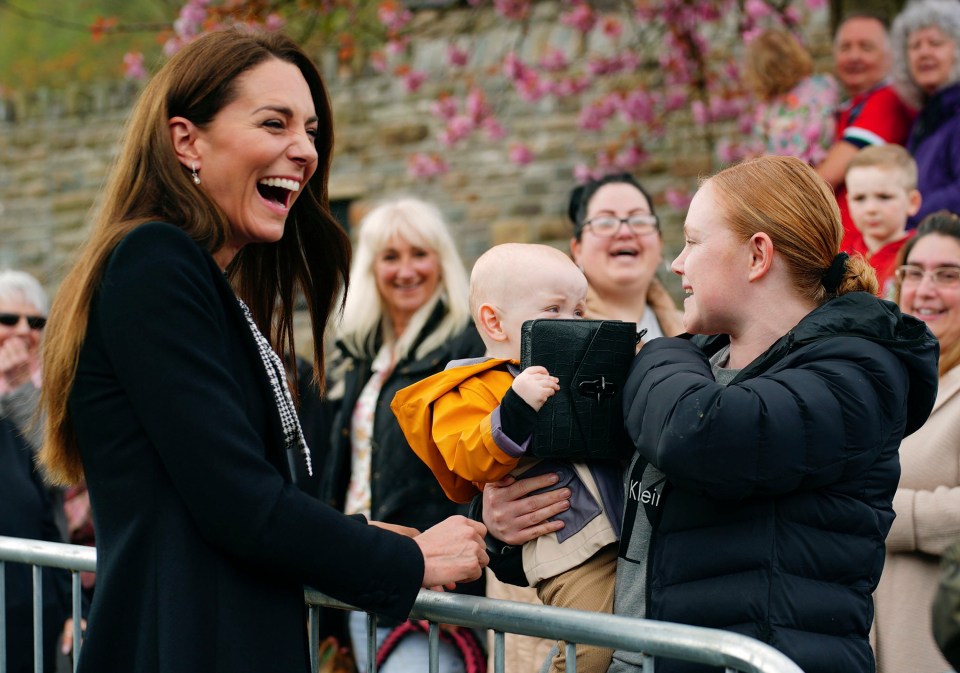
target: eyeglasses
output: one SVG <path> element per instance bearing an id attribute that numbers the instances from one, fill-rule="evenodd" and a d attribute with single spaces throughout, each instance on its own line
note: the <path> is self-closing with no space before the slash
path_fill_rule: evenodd
<path id="1" fill-rule="evenodd" d="M 21 319 L 25 318 L 30 329 L 41 331 L 47 323 L 47 318 L 42 316 L 33 316 L 14 313 L 0 313 L 0 324 L 9 327 L 13 327 L 17 325 Z"/>
<path id="2" fill-rule="evenodd" d="M 934 285 L 941 287 L 955 287 L 960 285 L 960 267 L 948 266 L 943 266 L 927 271 L 920 267 L 915 265 L 905 265 L 898 267 L 895 271 L 895 278 L 903 285 L 917 285 L 921 283 L 924 277 L 929 275 Z"/>
<path id="3" fill-rule="evenodd" d="M 639 235 L 650 234 L 658 229 L 658 218 L 651 214 L 636 214 L 624 218 L 608 215 L 599 216 L 586 221 L 583 226 L 589 226 L 596 235 L 602 237 L 612 237 L 619 231 L 621 224 L 626 224 L 632 233 Z"/>

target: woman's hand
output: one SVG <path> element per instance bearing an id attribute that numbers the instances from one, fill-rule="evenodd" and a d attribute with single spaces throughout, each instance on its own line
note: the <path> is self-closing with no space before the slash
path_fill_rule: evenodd
<path id="1" fill-rule="evenodd" d="M 72 617 L 65 620 L 60 639 L 61 653 L 66 656 L 72 654 L 74 647 L 73 629 L 74 621 Z M 85 632 L 87 625 L 86 619 L 81 619 L 81 635 Z"/>
<path id="2" fill-rule="evenodd" d="M 24 340 L 16 336 L 10 336 L 0 346 L 0 377 L 8 390 L 14 390 L 29 380 L 36 366 L 36 362 Z"/>
<path id="3" fill-rule="evenodd" d="M 552 517 L 569 508 L 570 489 L 562 488 L 532 495 L 530 493 L 557 483 L 558 477 L 554 472 L 533 477 L 517 480 L 511 475 L 500 481 L 486 484 L 483 493 L 483 519 L 491 536 L 510 545 L 520 545 L 541 536 L 562 529 L 563 521 L 548 521 Z"/>
<path id="4" fill-rule="evenodd" d="M 414 541 L 419 545 L 424 557 L 424 575 L 422 587 L 455 589 L 456 583 L 479 579 L 489 560 L 486 552 L 484 540 L 486 528 L 480 523 L 459 515 L 450 517 L 415 537 Z"/>

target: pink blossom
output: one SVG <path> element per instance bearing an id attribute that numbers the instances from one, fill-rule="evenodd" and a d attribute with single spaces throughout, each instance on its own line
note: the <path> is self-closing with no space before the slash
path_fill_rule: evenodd
<path id="1" fill-rule="evenodd" d="M 535 156 L 534 154 L 526 144 L 519 143 L 511 145 L 508 154 L 509 160 L 516 165 L 523 166 L 528 164 L 534 160 Z"/>
<path id="2" fill-rule="evenodd" d="M 539 62 L 540 68 L 548 72 L 555 72 L 564 70 L 569 67 L 569 62 L 565 53 L 562 49 L 556 48 L 548 52 Z"/>
<path id="3" fill-rule="evenodd" d="M 666 112 L 674 112 L 687 106 L 687 93 L 684 89 L 676 88 L 671 88 L 667 94 L 664 104 L 664 108 Z"/>
<path id="4" fill-rule="evenodd" d="M 278 13 L 270 13 L 267 17 L 264 23 L 266 29 L 270 31 L 277 31 L 282 29 L 285 25 L 285 21 Z"/>
<path id="5" fill-rule="evenodd" d="M 447 61 L 450 67 L 462 67 L 467 65 L 469 58 L 468 51 L 459 48 L 455 45 L 450 45 L 447 50 Z"/>
<path id="6" fill-rule="evenodd" d="M 800 23 L 801 17 L 799 10 L 794 6 L 791 5 L 784 10 L 783 15 L 786 22 L 791 25 L 796 25 Z"/>
<path id="7" fill-rule="evenodd" d="M 473 121 L 468 117 L 464 115 L 458 115 L 448 120 L 445 129 L 440 136 L 440 142 L 447 147 L 451 147 L 471 134 L 476 127 Z"/>
<path id="8" fill-rule="evenodd" d="M 721 139 L 716 146 L 716 154 L 719 161 L 724 164 L 731 164 L 736 162 L 743 158 L 748 153 L 748 149 L 728 139 Z"/>
<path id="9" fill-rule="evenodd" d="M 591 83 L 590 79 L 585 75 L 580 77 L 571 77 L 559 79 L 553 82 L 550 89 L 553 94 L 559 97 L 564 97 L 579 94 L 588 89 Z"/>
<path id="10" fill-rule="evenodd" d="M 807 7 L 812 11 L 816 11 L 825 7 L 827 3 L 826 0 L 806 0 Z"/>
<path id="11" fill-rule="evenodd" d="M 411 70 L 403 74 L 402 79 L 405 88 L 408 93 L 413 93 L 419 90 L 424 81 L 427 79 L 427 74 L 421 71 Z"/>
<path id="12" fill-rule="evenodd" d="M 165 56 L 170 57 L 179 51 L 187 42 L 178 37 L 171 37 L 164 43 L 163 52 Z"/>
<path id="13" fill-rule="evenodd" d="M 635 169 L 648 159 L 649 155 L 640 145 L 633 143 L 628 146 L 619 152 L 614 160 L 614 164 L 621 170 L 628 171 Z"/>
<path id="14" fill-rule="evenodd" d="M 754 26 L 746 30 L 741 33 L 741 37 L 744 43 L 748 44 L 754 41 L 759 35 L 763 29 L 759 26 Z"/>
<path id="15" fill-rule="evenodd" d="M 706 105 L 700 100 L 694 100 L 690 106 L 691 113 L 694 121 L 697 125 L 706 125 L 709 121 L 709 114 Z"/>
<path id="16" fill-rule="evenodd" d="M 387 53 L 393 56 L 401 55 L 405 52 L 407 45 L 407 40 L 403 38 L 390 39 L 386 44 Z"/>
<path id="17" fill-rule="evenodd" d="M 530 0 L 494 0 L 494 7 L 497 12 L 506 18 L 516 20 L 521 20 L 526 18 L 529 12 L 530 6 Z"/>
<path id="18" fill-rule="evenodd" d="M 762 19 L 768 16 L 772 13 L 771 7 L 763 0 L 746 0 L 744 7 L 745 14 L 749 17 L 754 20 Z"/>
<path id="19" fill-rule="evenodd" d="M 584 183 L 591 179 L 591 169 L 584 163 L 579 163 L 574 166 L 573 172 L 574 178 L 577 183 Z"/>
<path id="20" fill-rule="evenodd" d="M 482 127 L 486 133 L 488 138 L 493 141 L 498 141 L 503 139 L 506 135 L 506 131 L 499 122 L 491 117 L 487 117 L 483 122 Z"/>
<path id="21" fill-rule="evenodd" d="M 517 55 L 515 51 L 510 51 L 505 55 L 502 68 L 504 76 L 510 80 L 517 80 L 523 78 L 528 68 Z"/>
<path id="22" fill-rule="evenodd" d="M 574 8 L 560 16 L 560 22 L 565 25 L 572 27 L 583 33 L 589 32 L 596 24 L 597 19 L 591 7 L 587 4 L 583 2 L 578 2 Z"/>
<path id="23" fill-rule="evenodd" d="M 467 115 L 475 125 L 481 123 L 483 119 L 489 115 L 492 111 L 486 100 L 485 96 L 482 90 L 474 86 L 468 94 L 465 101 L 465 110 Z"/>
<path id="24" fill-rule="evenodd" d="M 550 91 L 550 83 L 540 78 L 536 71 L 528 70 L 523 78 L 514 81 L 514 87 L 521 99 L 527 102 L 535 102 L 539 100 Z"/>
<path id="25" fill-rule="evenodd" d="M 432 154 L 418 153 L 409 157 L 407 164 L 407 172 L 410 177 L 421 179 L 431 179 L 436 176 L 445 173 L 449 171 L 449 166 L 438 154 Z"/>
<path id="26" fill-rule="evenodd" d="M 371 66 L 375 72 L 382 73 L 386 71 L 387 67 L 387 60 L 383 50 L 376 50 L 370 54 L 370 62 Z"/>
<path id="27" fill-rule="evenodd" d="M 397 32 L 403 29 L 409 22 L 413 16 L 411 12 L 398 2 L 387 1 L 381 3 L 378 8 L 378 17 L 381 22 L 389 32 Z"/>
<path id="28" fill-rule="evenodd" d="M 616 111 L 617 107 L 618 95 L 613 93 L 590 104 L 581 110 L 578 122 L 578 126 L 582 129 L 587 130 L 601 130 Z"/>
<path id="29" fill-rule="evenodd" d="M 669 188 L 664 193 L 664 197 L 668 205 L 672 208 L 678 210 L 686 210 L 688 207 L 692 199 L 692 195 L 685 191 L 674 188 Z"/>
<path id="30" fill-rule="evenodd" d="M 140 52 L 128 52 L 123 56 L 124 70 L 124 76 L 129 79 L 136 80 L 143 80 L 147 78 L 147 72 L 144 66 L 143 54 Z"/>
<path id="31" fill-rule="evenodd" d="M 441 119 L 446 120 L 452 119 L 456 115 L 458 111 L 457 101 L 451 96 L 443 96 L 431 104 L 430 108 L 433 115 Z"/>
<path id="32" fill-rule="evenodd" d="M 611 39 L 618 39 L 622 33 L 623 28 L 622 24 L 619 20 L 612 18 L 602 20 L 601 29 L 604 35 Z"/>
<path id="33" fill-rule="evenodd" d="M 652 99 L 645 91 L 638 89 L 628 93 L 621 98 L 619 106 L 619 110 L 625 121 L 637 123 L 650 123 L 654 120 L 655 113 Z"/>

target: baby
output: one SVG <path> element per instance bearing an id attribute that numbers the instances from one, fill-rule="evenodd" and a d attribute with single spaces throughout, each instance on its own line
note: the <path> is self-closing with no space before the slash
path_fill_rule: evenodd
<path id="1" fill-rule="evenodd" d="M 521 478 L 551 471 L 561 475 L 560 485 L 571 488 L 570 509 L 558 516 L 566 525 L 560 530 L 527 543 L 522 550 L 524 573 L 545 604 L 608 613 L 612 608 L 619 525 L 623 506 L 623 488 L 619 466 L 592 460 L 589 464 L 528 458 L 537 413 L 558 388 L 558 380 L 540 365 L 520 370 L 521 324 L 532 319 L 583 318 L 588 281 L 574 263 L 559 250 L 543 245 L 510 243 L 493 247 L 477 260 L 470 278 L 470 304 L 473 318 L 488 351 L 485 358 L 450 362 L 446 370 L 399 391 L 391 406 L 410 445 L 434 473 L 448 497 L 457 502 L 469 502 L 487 483 L 497 481 L 509 474 Z M 586 673 L 607 671 L 612 650 L 577 645 L 577 670 Z M 565 643 L 551 663 L 551 671 L 565 671 Z"/>

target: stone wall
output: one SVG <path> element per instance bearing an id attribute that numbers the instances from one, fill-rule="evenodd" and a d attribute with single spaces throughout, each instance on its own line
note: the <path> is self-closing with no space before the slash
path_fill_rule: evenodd
<path id="1" fill-rule="evenodd" d="M 318 59 L 328 83 L 335 112 L 336 148 L 331 178 L 331 198 L 351 200 L 350 219 L 354 221 L 379 198 L 400 193 L 414 194 L 438 203 L 451 224 L 468 267 L 490 245 L 507 241 L 544 241 L 566 249 L 570 229 L 564 214 L 567 195 L 574 183 L 573 166 L 591 157 L 602 144 L 626 129 L 612 125 L 603 135 L 578 130 L 579 100 L 522 104 L 510 93 L 489 91 L 513 137 L 528 144 L 539 158 L 523 168 L 508 162 L 505 147 L 478 139 L 445 154 L 452 170 L 432 182 L 412 180 L 407 174 L 407 156 L 416 151 L 444 152 L 435 136 L 439 129 L 429 113 L 430 103 L 440 90 L 462 90 L 463 81 L 428 81 L 417 95 L 405 95 L 400 81 L 390 76 L 344 72 L 325 54 Z M 0 267 L 18 267 L 34 273 L 54 291 L 68 260 L 81 241 L 101 184 L 116 151 L 116 142 L 138 87 L 129 83 L 103 83 L 59 91 L 39 91 L 0 101 Z M 683 213 L 668 208 L 662 196 L 667 188 L 693 189 L 699 176 L 717 168 L 700 129 L 686 113 L 673 116 L 665 138 L 654 145 L 651 160 L 638 175 L 651 192 L 663 217 L 668 260 L 679 250 Z M 416 19 L 429 27 L 416 42 L 415 67 L 437 74 L 448 42 L 465 26 L 464 14 L 437 15 L 425 10 Z M 493 17 L 473 14 L 470 30 L 478 36 L 472 67 L 482 69 L 496 62 L 504 45 L 518 36 Z M 557 22 L 558 3 L 539 3 L 524 46 L 524 57 L 533 57 L 549 43 L 569 44 L 576 36 Z M 806 29 L 807 41 L 823 67 L 828 50 L 827 15 L 826 9 L 812 16 Z M 650 74 L 639 73 L 637 82 Z"/>

